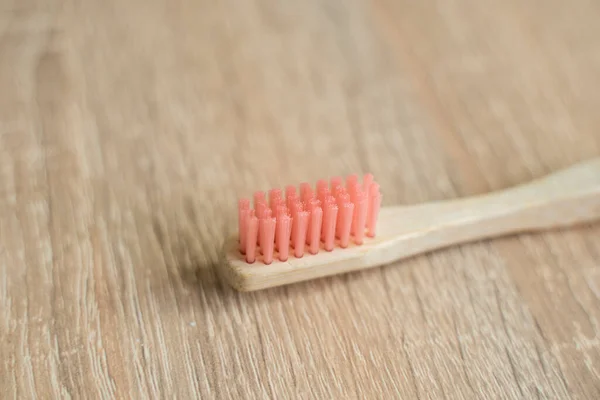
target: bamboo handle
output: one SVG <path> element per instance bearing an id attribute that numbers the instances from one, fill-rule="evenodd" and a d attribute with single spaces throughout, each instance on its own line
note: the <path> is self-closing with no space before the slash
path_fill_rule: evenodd
<path id="1" fill-rule="evenodd" d="M 600 218 L 600 157 L 571 167 L 531 182 L 508 189 L 474 197 L 402 207 L 387 207 L 381 211 L 379 239 L 397 242 L 397 246 L 391 245 L 390 261 L 422 252 L 461 243 L 523 232 L 527 232 L 564 227 L 594 221 Z"/>

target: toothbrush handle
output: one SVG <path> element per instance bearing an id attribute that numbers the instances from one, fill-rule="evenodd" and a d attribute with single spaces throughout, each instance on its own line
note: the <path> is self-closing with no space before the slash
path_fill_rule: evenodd
<path id="1" fill-rule="evenodd" d="M 440 202 L 427 203 L 422 205 L 383 208 L 380 213 L 378 237 L 387 244 L 382 250 L 384 261 L 391 261 L 424 252 L 461 243 L 503 236 L 520 232 L 529 232 L 570 226 L 600 220 L 600 157 L 554 173 L 522 185 L 484 195 Z"/>

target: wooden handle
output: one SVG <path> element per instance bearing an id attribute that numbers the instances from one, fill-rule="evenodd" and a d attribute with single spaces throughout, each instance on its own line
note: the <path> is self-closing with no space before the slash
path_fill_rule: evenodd
<path id="1" fill-rule="evenodd" d="M 564 227 L 594 221 L 600 218 L 600 158 L 579 164 L 531 182 L 508 189 L 479 196 L 413 206 L 384 208 L 381 213 L 379 237 L 395 243 L 391 246 L 394 250 L 387 256 L 393 259 L 400 258 L 446 246 L 521 232 L 527 232 Z"/>
<path id="2" fill-rule="evenodd" d="M 268 265 L 248 264 L 239 253 L 237 237 L 233 237 L 225 243 L 226 262 L 222 264 L 221 269 L 227 281 L 238 290 L 248 291 L 261 289 L 384 265 L 408 257 L 457 244 L 520 232 L 548 229 L 595 221 L 600 219 L 600 158 L 580 164 L 529 183 L 505 190 L 468 198 L 419 205 L 383 208 L 379 214 L 377 235 L 364 241 L 360 246 L 352 245 L 345 249 L 337 248 L 330 252 L 322 251 L 316 255 L 299 258 L 291 258 L 284 262 L 276 261 Z"/>

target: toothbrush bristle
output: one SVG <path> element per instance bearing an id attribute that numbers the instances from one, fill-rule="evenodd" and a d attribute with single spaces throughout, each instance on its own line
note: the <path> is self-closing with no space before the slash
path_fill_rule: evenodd
<path id="1" fill-rule="evenodd" d="M 317 192 L 319 192 L 328 187 L 328 183 L 327 180 L 323 179 L 322 179 L 318 181 L 316 186 Z"/>
<path id="2" fill-rule="evenodd" d="M 340 247 L 345 248 L 349 245 L 350 236 L 351 232 L 352 219 L 354 208 L 354 204 L 346 200 L 342 205 L 339 212 L 341 216 L 338 220 L 340 225 L 339 234 L 340 243 Z"/>
<path id="3" fill-rule="evenodd" d="M 250 215 L 250 201 L 247 199 L 240 199 L 238 205 L 238 225 L 240 240 L 240 244 L 239 248 L 241 253 L 245 255 L 246 249 L 247 223 L 248 218 Z"/>
<path id="4" fill-rule="evenodd" d="M 254 263 L 256 259 L 257 238 L 258 234 L 258 218 L 254 214 L 254 210 L 251 210 L 250 216 L 249 214 L 246 226 L 247 224 L 246 252 L 245 250 L 246 261 L 249 263 Z"/>
<path id="5" fill-rule="evenodd" d="M 278 188 L 273 188 L 267 191 L 257 191 L 253 193 L 253 210 L 249 198 L 243 198 L 238 201 L 238 224 L 239 250 L 249 264 L 259 260 L 268 265 L 274 260 L 287 261 L 290 257 L 299 258 L 316 254 L 320 251 L 333 251 L 335 247 L 346 248 L 352 243 L 360 246 L 364 241 L 365 236 L 371 238 L 375 236 L 377 221 L 382 199 L 379 185 L 375 182 L 372 174 L 365 174 L 360 183 L 357 175 L 350 175 L 345 180 L 338 175 L 328 180 L 320 179 L 313 188 L 309 183 L 303 182 L 299 186 L 287 185 L 284 191 Z"/>
<path id="6" fill-rule="evenodd" d="M 259 201 L 255 208 L 257 217 L 260 219 L 264 217 L 266 212 L 268 208 L 266 202 L 262 200 L 259 200 Z"/>
<path id="7" fill-rule="evenodd" d="M 291 202 L 293 202 L 298 197 L 297 195 L 295 186 L 290 185 L 286 187 L 284 204 L 289 208 L 291 207 Z"/>
<path id="8" fill-rule="evenodd" d="M 265 198 L 265 196 L 264 192 L 260 191 L 256 191 L 253 196 L 254 202 L 254 208 L 256 209 L 258 204 L 264 202 Z"/>
<path id="9" fill-rule="evenodd" d="M 287 261 L 289 254 L 289 246 L 291 229 L 290 225 L 291 223 L 291 217 L 284 213 L 281 213 L 277 218 L 277 237 L 276 239 L 277 243 L 278 259 L 281 261 Z"/>
<path id="10" fill-rule="evenodd" d="M 326 251 L 332 251 L 334 247 L 335 233 L 335 227 L 337 218 L 338 208 L 336 204 L 330 199 L 326 206 L 325 223 L 323 227 L 324 247 Z"/>
<path id="11" fill-rule="evenodd" d="M 308 202 L 313 196 L 313 192 L 312 188 L 310 184 L 306 182 L 304 182 L 300 184 L 300 196 L 302 201 L 304 202 Z"/>
<path id="12" fill-rule="evenodd" d="M 325 204 L 325 200 L 328 198 L 329 194 L 329 189 L 326 181 L 322 180 L 317 185 L 317 198 L 323 205 Z"/>
<path id="13" fill-rule="evenodd" d="M 321 230 L 323 213 L 321 207 L 317 206 L 313 208 L 311 215 L 309 252 L 314 255 L 314 254 L 318 253 L 320 244 L 320 234 Z"/>
<path id="14" fill-rule="evenodd" d="M 354 240 L 355 244 L 359 245 L 363 243 L 364 234 L 366 221 L 367 217 L 368 205 L 367 200 L 368 198 L 366 193 L 361 191 L 357 193 L 356 198 L 355 207 L 356 205 L 356 212 L 354 213 L 353 230 Z"/>
<path id="15" fill-rule="evenodd" d="M 283 224 L 286 223 L 286 218 L 289 218 L 286 205 L 280 205 L 277 207 L 276 218 L 276 229 L 275 246 L 275 250 L 279 251 L 288 247 L 289 237 L 288 237 L 287 241 L 284 240 L 285 234 L 288 230 L 288 226 Z"/>
<path id="16" fill-rule="evenodd" d="M 273 260 L 276 219 L 274 218 L 268 217 L 260 220 L 261 240 L 261 252 L 263 256 L 263 262 L 266 264 L 270 264 Z"/>
<path id="17" fill-rule="evenodd" d="M 358 176 L 354 174 L 353 175 L 349 175 L 346 180 L 346 186 L 349 191 L 355 184 L 358 184 Z"/>
<path id="18" fill-rule="evenodd" d="M 367 236 L 372 237 L 376 236 L 376 225 L 381 204 L 382 197 L 379 191 L 379 186 L 376 182 L 370 185 L 369 202 L 369 206 L 367 220 Z"/>
<path id="19" fill-rule="evenodd" d="M 271 189 L 269 192 L 269 208 L 274 212 L 279 204 L 281 200 L 281 190 L 279 189 Z"/>
<path id="20" fill-rule="evenodd" d="M 291 196 L 296 196 L 296 187 L 293 185 L 287 185 L 286 188 L 285 192 L 286 196 L 286 199 Z"/>
<path id="21" fill-rule="evenodd" d="M 342 177 L 337 176 L 332 178 L 331 179 L 331 191 L 334 192 L 336 187 L 339 186 L 341 186 L 343 181 L 342 178 Z"/>
<path id="22" fill-rule="evenodd" d="M 332 211 L 332 204 L 335 199 L 328 194 L 328 189 L 326 192 L 324 191 L 322 205 L 323 203 L 323 219 L 321 233 L 321 239 L 325 244 L 328 231 L 329 233 L 330 219 L 330 215 Z"/>
<path id="23" fill-rule="evenodd" d="M 292 246 L 295 246 L 296 242 L 296 238 L 298 234 L 299 230 L 298 223 L 299 223 L 299 219 L 298 214 L 302 211 L 302 203 L 298 200 L 292 203 L 291 215 L 292 217 L 291 243 Z"/>
<path id="24" fill-rule="evenodd" d="M 307 223 L 307 227 L 306 244 L 310 246 L 311 240 L 311 235 L 313 223 L 313 216 L 315 212 L 315 209 L 320 206 L 320 204 L 318 200 L 314 198 L 309 199 L 305 204 L 305 210 L 309 212 L 309 217 Z M 318 230 L 320 233 L 320 226 Z"/>
<path id="25" fill-rule="evenodd" d="M 344 226 L 343 219 L 345 215 L 342 211 L 343 208 L 346 203 L 350 203 L 350 199 L 349 196 L 344 188 L 340 187 L 337 193 L 336 198 L 339 212 L 338 213 L 336 225 L 336 238 L 341 238 L 342 230 Z"/>
<path id="26" fill-rule="evenodd" d="M 304 253 L 306 237 L 308 221 L 309 213 L 306 211 L 299 211 L 297 214 L 295 219 L 296 223 L 295 225 L 296 229 L 294 240 L 294 256 L 297 258 L 301 258 Z"/>

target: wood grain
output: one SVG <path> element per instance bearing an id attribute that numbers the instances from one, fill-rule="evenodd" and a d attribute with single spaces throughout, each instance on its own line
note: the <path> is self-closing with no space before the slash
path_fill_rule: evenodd
<path id="1" fill-rule="evenodd" d="M 394 266 L 247 294 L 238 293 L 221 283 L 214 272 L 223 241 L 235 228 L 235 198 L 252 190 L 329 176 L 373 172 L 385 192 L 384 206 L 453 198 L 495 190 L 528 180 L 600 154 L 600 6 L 592 1 L 371 1 L 116 1 L 0 0 L 0 388 L 1 398 L 218 398 L 600 398 L 600 228 L 596 225 L 541 234 L 527 234 L 448 249 Z"/>

